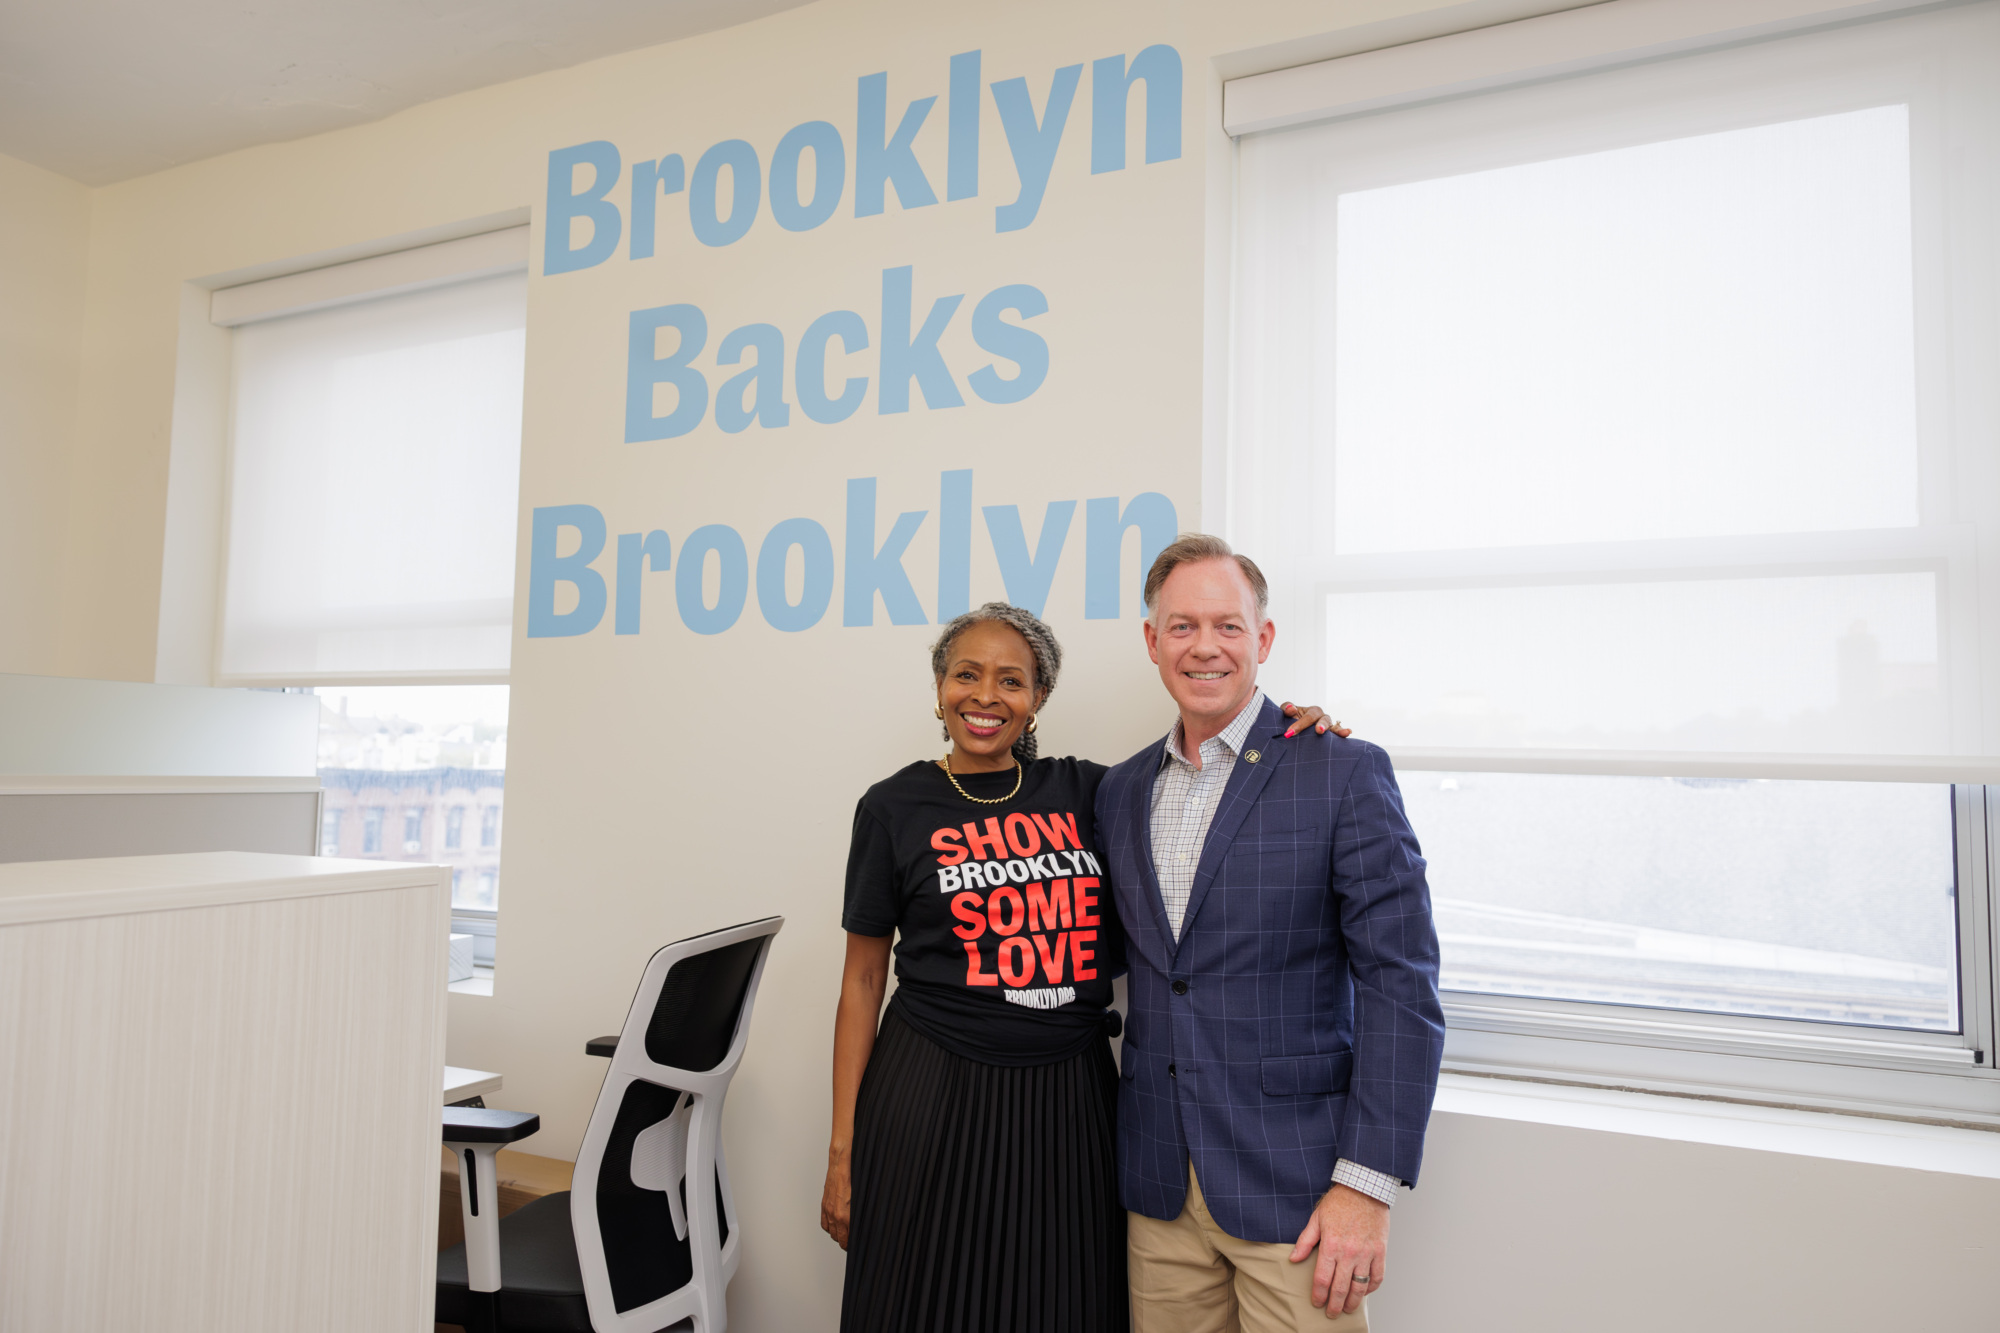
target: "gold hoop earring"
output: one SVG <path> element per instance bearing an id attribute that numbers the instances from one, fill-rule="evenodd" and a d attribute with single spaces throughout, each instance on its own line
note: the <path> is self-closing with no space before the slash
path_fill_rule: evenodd
<path id="1" fill-rule="evenodd" d="M 945 719 L 945 712 L 940 701 L 934 708 L 934 716 L 941 721 Z"/>
<path id="2" fill-rule="evenodd" d="M 1029 734 L 1035 733 L 1038 727 L 1039 720 L 1038 715 L 1032 715 L 1024 730 Z"/>

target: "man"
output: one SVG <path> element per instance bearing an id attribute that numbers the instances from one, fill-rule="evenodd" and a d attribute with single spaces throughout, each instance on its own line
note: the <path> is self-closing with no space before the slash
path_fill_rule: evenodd
<path id="1" fill-rule="evenodd" d="M 1365 1297 L 1383 1285 L 1390 1209 L 1398 1187 L 1415 1185 L 1445 1031 L 1437 993 L 1438 951 L 1422 861 L 1387 756 L 1375 746 L 1334 736 L 1277 744 L 1290 723 L 1255 683 L 1275 637 L 1262 573 L 1219 538 L 1189 533 L 1161 552 L 1145 581 L 1145 642 L 1180 713 L 1170 734 L 1109 772 L 1095 800 L 1100 843 L 1128 939 L 1130 1017 L 1122 1050 L 1118 1142 L 1121 1199 L 1128 1211 L 1134 1333 L 1366 1329 Z"/>

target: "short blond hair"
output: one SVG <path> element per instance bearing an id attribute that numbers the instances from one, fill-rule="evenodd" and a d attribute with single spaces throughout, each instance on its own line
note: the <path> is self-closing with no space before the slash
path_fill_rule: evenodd
<path id="1" fill-rule="evenodd" d="M 1253 590 L 1258 617 L 1267 619 L 1268 601 L 1268 583 L 1256 563 L 1246 556 L 1236 553 L 1226 540 L 1214 535 L 1199 533 L 1182 533 L 1156 556 L 1144 583 L 1143 596 L 1147 617 L 1151 618 L 1155 613 L 1159 591 L 1173 571 L 1182 564 L 1211 559 L 1233 559 Z"/>

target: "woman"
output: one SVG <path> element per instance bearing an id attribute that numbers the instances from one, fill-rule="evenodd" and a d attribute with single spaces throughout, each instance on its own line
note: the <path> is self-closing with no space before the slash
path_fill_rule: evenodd
<path id="1" fill-rule="evenodd" d="M 835 1032 L 833 1129 L 821 1224 L 848 1252 L 842 1333 L 1015 1330 L 1025 1333 L 1106 1333 L 1126 1326 L 1125 1223 L 1114 1176 L 1111 977 L 1121 969 L 1122 938 L 1095 854 L 1092 802 L 1105 767 L 1082 760 L 1036 758 L 1037 715 L 1057 682 L 1062 650 L 1045 624 L 1022 608 L 992 602 L 947 624 L 932 650 L 936 711 L 953 748 L 942 761 L 914 763 L 869 789 L 857 806 L 842 918 L 849 942 Z M 885 1015 L 881 1008 L 893 936 L 899 988 Z M 1285 706 L 1300 722 L 1326 731 L 1322 713 Z"/>

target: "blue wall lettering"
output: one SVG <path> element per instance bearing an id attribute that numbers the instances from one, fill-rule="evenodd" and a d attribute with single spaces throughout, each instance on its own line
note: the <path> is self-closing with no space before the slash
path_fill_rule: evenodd
<path id="1" fill-rule="evenodd" d="M 982 510 L 1009 600 L 1039 617 L 1043 612 L 1077 504 L 1073 500 L 1049 502 L 1034 555 L 1030 558 L 1018 506 L 986 506 Z"/>
<path id="2" fill-rule="evenodd" d="M 953 201 L 977 196 L 979 176 L 979 136 L 981 108 L 981 52 L 976 50 L 952 56 L 950 61 L 949 84 L 947 154 L 947 199 Z"/>
<path id="3" fill-rule="evenodd" d="M 756 576 L 759 607 L 767 623 L 783 632 L 799 632 L 815 626 L 823 617 L 830 603 L 834 580 L 834 559 L 831 541 L 823 525 L 802 517 L 784 520 L 774 526 L 760 547 Z M 793 604 L 786 599 L 786 567 L 792 547 L 801 549 L 803 577 L 800 602 Z"/>
<path id="4" fill-rule="evenodd" d="M 970 326 L 976 344 L 986 351 L 1013 361 L 1019 369 L 1011 378 L 1002 377 L 993 363 L 980 368 L 967 377 L 969 386 L 984 401 L 997 404 L 1017 403 L 1034 393 L 1045 381 L 1050 363 L 1047 344 L 1037 333 L 1002 320 L 1002 313 L 1011 309 L 1027 320 L 1047 312 L 1047 299 L 1039 289 L 1026 284 L 1009 284 L 990 292 L 976 305 Z"/>
<path id="5" fill-rule="evenodd" d="M 671 540 L 665 531 L 656 529 L 642 536 L 638 532 L 621 534 L 617 537 L 617 564 L 615 586 L 615 633 L 619 635 L 638 634 L 641 626 L 641 610 L 642 576 L 648 564 L 653 572 L 669 570 L 671 557 Z"/>
<path id="6" fill-rule="evenodd" d="M 1122 614 L 1121 589 L 1125 581 L 1121 573 L 1123 534 L 1129 528 L 1138 527 L 1140 544 L 1134 588 L 1142 592 L 1145 577 L 1159 551 L 1174 540 L 1179 527 L 1174 505 L 1167 497 L 1154 491 L 1137 495 L 1121 513 L 1117 497 L 1092 498 L 1086 501 L 1086 528 L 1084 614 L 1087 619 L 1116 619 Z"/>
<path id="7" fill-rule="evenodd" d="M 674 578 L 677 609 L 684 624 L 697 634 L 712 635 L 726 631 L 738 621 L 747 599 L 749 576 L 745 543 L 733 527 L 713 523 L 694 530 L 683 545 Z M 711 552 L 719 558 L 720 572 L 717 603 L 713 608 L 706 605 L 703 594 L 706 560 Z"/>
<path id="8" fill-rule="evenodd" d="M 671 571 L 677 610 L 688 630 L 710 636 L 739 625 L 752 582 L 745 538 L 731 525 L 711 524 L 697 527 L 676 554 L 664 529 L 619 534 L 616 545 L 614 634 L 641 634 L 643 589 L 647 573 Z M 528 638 L 573 637 L 594 631 L 607 611 L 607 579 L 592 567 L 606 546 L 606 520 L 597 507 L 575 504 L 533 509 L 528 584 Z M 893 625 L 924 624 L 927 619 L 903 560 L 929 511 L 901 512 L 877 547 L 877 477 L 847 481 L 842 626 L 873 626 L 878 595 Z M 1122 613 L 1121 588 L 1141 585 L 1152 560 L 1178 530 L 1176 508 L 1166 496 L 1147 491 L 1123 505 L 1116 496 L 1086 500 L 1084 607 L 1087 618 L 1112 618 Z M 830 607 L 836 580 L 835 541 L 827 526 L 807 516 L 776 522 L 759 544 L 753 582 L 763 621 L 780 632 L 799 633 L 822 623 Z M 987 505 L 981 510 L 1007 600 L 1044 615 L 1074 522 L 1077 500 L 1049 501 L 1031 553 L 1019 504 Z M 969 609 L 974 597 L 971 577 L 972 469 L 940 472 L 936 619 L 942 623 Z M 712 607 L 703 597 L 706 567 L 712 554 L 718 567 L 718 595 Z M 1138 528 L 1138 565 L 1122 564 L 1123 534 Z M 788 565 L 793 548 L 800 552 L 798 600 L 788 598 Z M 566 583 L 578 590 L 577 606 L 557 614 L 557 587 Z M 575 550 L 558 554 L 567 531 L 576 532 Z"/>
<path id="9" fill-rule="evenodd" d="M 713 144 L 698 160 L 688 192 L 691 229 L 703 245 L 719 247 L 730 245 L 748 232 L 758 211 L 761 194 L 761 169 L 755 149 L 746 140 L 734 139 Z M 724 166 L 730 170 L 733 193 L 728 217 L 718 216 L 718 178 Z"/>
<path id="10" fill-rule="evenodd" d="M 865 376 L 847 378 L 839 397 L 829 397 L 826 392 L 826 355 L 830 341 L 838 337 L 844 352 L 852 353 L 868 349 L 870 342 L 865 322 L 859 314 L 851 311 L 835 311 L 819 317 L 810 324 L 800 340 L 797 356 L 795 390 L 801 408 L 811 420 L 829 425 L 844 420 L 858 409 L 865 396 L 868 380 Z"/>
<path id="11" fill-rule="evenodd" d="M 942 624 L 970 609 L 972 473 L 970 469 L 944 471 L 940 478 L 940 510 L 937 607 L 937 621 Z"/>
<path id="12" fill-rule="evenodd" d="M 940 352 L 939 341 L 964 296 L 960 294 L 936 299 L 916 336 L 911 336 L 913 268 L 907 265 L 882 271 L 881 340 L 878 391 L 878 414 L 906 413 L 910 408 L 909 384 L 915 378 L 929 409 L 963 406 L 964 400 Z"/>
<path id="13" fill-rule="evenodd" d="M 1171 46 L 1153 44 L 1140 52 L 1127 71 L 1122 55 L 1099 59 L 1092 62 L 1092 128 L 1091 173 L 1098 174 L 1125 169 L 1128 94 L 1134 82 L 1143 80 L 1146 86 L 1145 159 L 1147 164 L 1179 159 L 1181 154 L 1183 68 L 1178 52 Z"/>
<path id="14" fill-rule="evenodd" d="M 739 364 L 744 349 L 756 351 L 756 364 L 725 381 L 715 395 L 716 424 L 727 433 L 738 433 L 747 427 L 753 419 L 766 429 L 789 425 L 790 409 L 783 397 L 784 359 L 784 337 L 780 330 L 769 324 L 752 324 L 737 329 L 725 336 L 716 353 L 719 366 Z"/>
<path id="15" fill-rule="evenodd" d="M 685 185 L 684 164 L 679 154 L 670 154 L 657 161 L 643 160 L 632 164 L 631 185 L 629 258 L 636 260 L 650 257 L 655 253 L 657 204 L 660 197 L 681 192 Z"/>
<path id="16" fill-rule="evenodd" d="M 991 89 L 1021 185 L 1015 202 L 996 208 L 996 231 L 1002 233 L 1025 228 L 1035 220 L 1042 201 L 1081 72 L 1082 65 L 1069 65 L 1054 72 L 1046 105 L 1038 123 L 1026 80 L 1021 77 L 994 83 Z"/>
<path id="17" fill-rule="evenodd" d="M 846 155 L 838 129 L 826 121 L 812 121 L 795 126 L 781 138 L 771 160 L 769 193 L 772 215 L 782 228 L 794 232 L 812 230 L 828 220 L 837 208 L 845 187 Z M 810 148 L 813 156 L 813 193 L 809 201 L 801 203 L 799 191 L 799 170 L 802 154 Z"/>
<path id="18" fill-rule="evenodd" d="M 682 436 L 699 424 L 706 412 L 708 393 L 706 379 L 688 363 L 705 348 L 708 322 L 698 307 L 686 304 L 675 304 L 631 312 L 629 323 L 625 441 L 632 443 Z M 653 386 L 663 383 L 674 385 L 677 396 L 673 410 L 665 417 L 655 416 Z M 680 343 L 669 357 L 658 358 L 656 347 L 658 330 L 670 327 L 680 332 Z"/>
<path id="19" fill-rule="evenodd" d="M 589 505 L 564 505 L 534 508 L 531 523 L 531 560 L 528 591 L 527 633 L 529 637 L 568 637 L 589 633 L 602 620 L 608 595 L 602 576 L 589 567 L 605 547 L 606 525 L 601 511 Z M 578 589 L 578 605 L 569 612 L 555 611 L 556 584 L 566 582 Z M 567 556 L 557 554 L 561 532 L 565 527 L 579 532 L 579 547 Z"/>
<path id="20" fill-rule="evenodd" d="M 749 233 L 766 186 L 757 149 L 743 138 L 714 143 L 698 157 L 691 179 L 680 152 L 632 162 L 628 219 L 609 195 L 622 178 L 622 158 L 616 145 L 601 139 L 551 150 L 544 218 L 544 277 L 592 268 L 613 255 L 629 220 L 629 257 L 636 260 L 655 256 L 659 198 L 686 193 L 692 233 L 706 247 L 728 246 Z M 1135 84 L 1145 84 L 1144 159 L 1149 165 L 1181 158 L 1185 71 L 1177 49 L 1159 43 L 1141 49 L 1128 63 L 1122 54 L 1091 60 L 1091 174 L 1124 169 L 1129 105 Z M 890 133 L 887 71 L 857 79 L 854 160 L 854 217 L 883 214 L 891 185 L 904 210 L 936 204 L 937 195 L 915 152 L 915 142 L 938 98 L 935 94 L 910 100 Z M 1025 76 L 996 81 L 989 85 L 1019 180 L 1016 199 L 996 209 L 996 231 L 1020 230 L 1037 219 L 1081 75 L 1080 63 L 1054 70 L 1045 106 L 1038 115 Z M 811 231 L 831 219 L 845 194 L 848 152 L 840 129 L 826 119 L 795 125 L 779 138 L 770 160 L 769 187 L 773 217 L 787 232 Z M 948 68 L 945 170 L 946 199 L 957 201 L 979 195 L 983 52 L 975 50 L 952 55 Z M 811 197 L 801 196 L 801 166 L 808 149 L 814 159 Z M 727 202 L 718 193 L 724 167 L 731 177 Z M 588 184 L 578 183 L 582 167 L 591 168 Z"/>
<path id="21" fill-rule="evenodd" d="M 936 100 L 935 95 L 910 102 L 892 139 L 886 136 L 887 72 L 881 72 L 858 79 L 855 202 L 855 217 L 879 215 L 885 210 L 885 187 L 893 182 L 901 208 L 910 209 L 934 204 L 938 201 L 913 151 L 913 141 Z"/>
<path id="22" fill-rule="evenodd" d="M 927 511 L 902 512 L 879 550 L 875 547 L 877 481 L 873 478 L 849 479 L 847 490 L 845 581 L 843 593 L 843 625 L 866 626 L 874 624 L 874 602 L 878 591 L 893 625 L 925 624 L 925 616 L 901 560 L 903 553 L 919 528 Z"/>
<path id="23" fill-rule="evenodd" d="M 604 261 L 614 253 L 620 237 L 621 219 L 617 207 L 605 198 L 621 176 L 621 159 L 618 149 L 607 141 L 600 140 L 551 151 L 549 156 L 547 198 L 544 220 L 544 275 L 551 275 L 589 268 Z M 590 238 L 580 247 L 572 248 L 572 221 L 583 219 L 590 224 Z M 575 191 L 576 167 L 589 164 L 595 172 L 591 186 L 579 194 Z"/>

